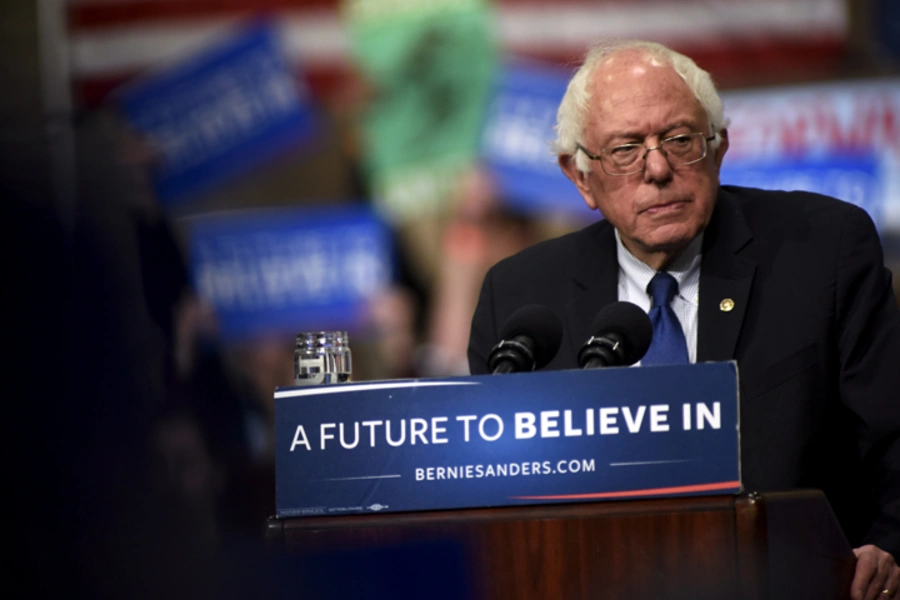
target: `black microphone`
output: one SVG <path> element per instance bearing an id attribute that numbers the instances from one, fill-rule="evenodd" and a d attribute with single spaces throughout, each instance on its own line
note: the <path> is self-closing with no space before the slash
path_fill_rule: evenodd
<path id="1" fill-rule="evenodd" d="M 488 364 L 492 374 L 502 374 L 537 370 L 547 365 L 557 353 L 561 343 L 563 328 L 559 318 L 549 307 L 538 305 L 526 305 L 515 311 L 506 321 L 500 331 L 501 342 L 494 347 L 490 354 Z"/>
<path id="2" fill-rule="evenodd" d="M 590 369 L 613 366 L 629 366 L 641 359 L 649 348 L 652 338 L 652 326 L 648 315 L 639 307 L 632 303 L 620 301 L 604 306 L 594 318 L 591 327 L 591 336 L 582 347 L 578 356 L 579 368 Z"/>

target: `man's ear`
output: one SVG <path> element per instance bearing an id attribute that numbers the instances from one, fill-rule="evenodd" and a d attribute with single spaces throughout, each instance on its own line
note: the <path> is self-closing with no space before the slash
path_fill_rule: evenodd
<path id="1" fill-rule="evenodd" d="M 714 160 L 716 167 L 716 171 L 718 172 L 722 163 L 729 146 L 728 130 L 724 128 L 718 132 L 719 142 L 714 154 Z"/>
<path id="2" fill-rule="evenodd" d="M 587 173 L 580 171 L 577 167 L 575 156 L 571 154 L 558 154 L 558 163 L 563 172 L 576 186 L 587 206 L 592 210 L 597 210 L 597 204 L 592 195 Z"/>

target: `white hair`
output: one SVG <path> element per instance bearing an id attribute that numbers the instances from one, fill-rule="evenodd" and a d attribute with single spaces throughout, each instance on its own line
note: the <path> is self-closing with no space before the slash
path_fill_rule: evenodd
<path id="1" fill-rule="evenodd" d="M 558 109 L 555 130 L 558 136 L 553 145 L 555 153 L 574 155 L 579 171 L 590 172 L 590 160 L 576 149 L 582 138 L 591 97 L 588 87 L 591 77 L 598 67 L 614 55 L 624 51 L 639 51 L 655 66 L 670 65 L 686 83 L 703 108 L 708 118 L 711 131 L 717 137 L 710 145 L 714 150 L 720 142 L 719 132 L 727 127 L 723 104 L 709 74 L 688 57 L 657 43 L 635 40 L 625 40 L 600 43 L 589 49 L 582 64 L 571 79 Z"/>

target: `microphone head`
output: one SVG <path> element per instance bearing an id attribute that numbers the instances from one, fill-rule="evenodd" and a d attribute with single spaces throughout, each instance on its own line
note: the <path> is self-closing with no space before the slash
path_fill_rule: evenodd
<path id="1" fill-rule="evenodd" d="M 591 323 L 591 336 L 600 337 L 614 333 L 622 337 L 624 341 L 625 356 L 623 366 L 632 365 L 642 358 L 648 350 L 652 340 L 652 325 L 648 315 L 639 307 L 632 303 L 620 301 L 606 305 L 598 312 Z"/>
<path id="2" fill-rule="evenodd" d="M 531 338 L 534 342 L 534 352 L 535 370 L 542 368 L 548 364 L 556 354 L 560 347 L 563 331 L 563 326 L 561 321 L 554 311 L 545 306 L 532 304 L 524 306 L 515 311 L 506 321 L 500 331 L 500 340 L 510 340 L 518 336 L 525 336 Z"/>

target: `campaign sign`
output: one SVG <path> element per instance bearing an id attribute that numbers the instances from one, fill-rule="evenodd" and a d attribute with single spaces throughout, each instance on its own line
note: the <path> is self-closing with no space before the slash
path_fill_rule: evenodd
<path id="1" fill-rule="evenodd" d="M 720 179 L 723 184 L 728 184 L 776 190 L 800 190 L 818 193 L 841 199 L 865 209 L 875 221 L 876 226 L 880 226 L 881 206 L 879 200 L 882 196 L 879 160 L 873 153 L 831 155 L 803 158 L 787 158 L 779 160 L 749 160 L 725 161 L 720 171 Z"/>
<path id="2" fill-rule="evenodd" d="M 512 209 L 530 214 L 536 213 L 559 212 L 596 219 L 598 215 L 587 208 L 574 186 L 561 171 L 550 145 L 555 136 L 554 128 L 557 110 L 564 94 L 571 74 L 563 70 L 526 63 L 516 63 L 506 67 L 500 75 L 486 118 L 481 138 L 481 153 L 494 176 L 502 196 Z"/>
<path id="3" fill-rule="evenodd" d="M 333 329 L 352 330 L 362 322 L 370 299 L 392 282 L 393 254 L 389 229 L 366 206 L 293 208 L 230 212 L 198 216 L 187 221 L 192 277 L 199 295 L 214 305 L 223 339 L 232 340 L 270 333 Z"/>
<path id="4" fill-rule="evenodd" d="M 286 150 L 312 138 L 316 130 L 316 116 L 305 91 L 298 86 L 279 48 L 275 33 L 270 27 L 260 24 L 243 30 L 221 43 L 195 56 L 148 75 L 117 92 L 117 99 L 126 118 L 160 152 L 162 160 L 154 174 L 155 189 L 162 203 L 171 206 L 193 192 L 210 187 L 275 157 Z"/>
<path id="5" fill-rule="evenodd" d="M 276 477 L 276 513 L 281 517 L 466 508 L 670 496 L 740 493 L 739 422 L 736 362 L 689 365 L 563 371 L 284 388 L 275 391 Z"/>
<path id="6" fill-rule="evenodd" d="M 900 231 L 900 87 L 899 78 L 878 79 L 727 92 L 722 94 L 727 114 L 731 120 L 729 127 L 729 148 L 722 165 L 721 182 L 756 186 L 769 189 L 799 189 L 832 195 L 860 206 L 868 212 L 883 233 Z"/>

